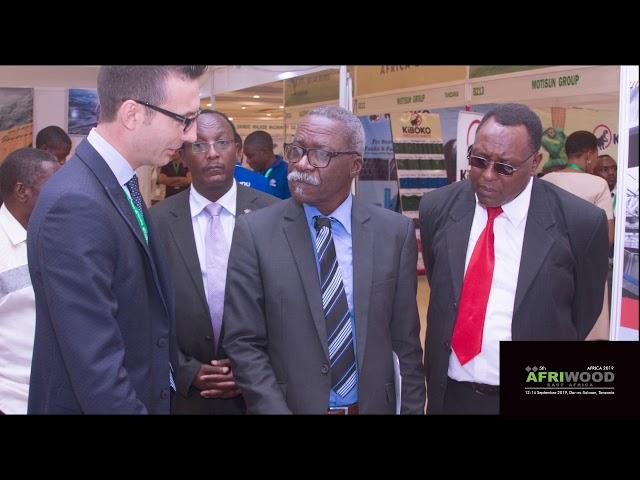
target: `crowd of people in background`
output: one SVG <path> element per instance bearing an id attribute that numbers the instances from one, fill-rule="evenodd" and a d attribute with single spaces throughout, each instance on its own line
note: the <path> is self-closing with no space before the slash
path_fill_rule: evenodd
<path id="1" fill-rule="evenodd" d="M 486 414 L 499 414 L 499 342 L 514 340 L 567 340 L 608 339 L 615 190 L 618 175 L 615 158 L 598 154 L 597 138 L 589 131 L 576 131 L 564 138 L 552 129 L 543 130 L 539 117 L 525 104 L 501 104 L 484 115 L 468 153 L 469 178 L 455 183 L 455 166 L 447 171 L 450 184 L 423 195 L 419 211 L 421 246 L 429 284 L 426 342 L 421 343 L 417 297 L 415 224 L 406 216 L 365 203 L 350 191 L 364 164 L 364 130 L 357 116 L 337 106 L 319 106 L 307 112 L 279 156 L 268 131 L 253 131 L 243 140 L 225 113 L 200 109 L 199 82 L 206 66 L 102 66 L 98 75 L 99 123 L 71 154 L 72 140 L 60 126 L 46 126 L 36 135 L 35 148 L 16 149 L 0 165 L 0 297 L 0 412 L 10 414 L 140 413 L 165 414 L 422 414 Z M 553 156 L 553 168 L 539 178 L 543 147 Z M 456 158 L 454 140 L 445 146 L 446 158 Z"/>

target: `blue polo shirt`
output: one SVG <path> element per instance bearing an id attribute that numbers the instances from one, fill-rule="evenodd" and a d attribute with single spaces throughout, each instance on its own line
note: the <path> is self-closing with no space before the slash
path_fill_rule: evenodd
<path id="1" fill-rule="evenodd" d="M 247 186 L 266 193 L 273 194 L 272 188 L 270 187 L 267 179 L 262 175 L 246 168 L 240 165 L 235 165 L 234 176 L 237 183 Z"/>
<path id="2" fill-rule="evenodd" d="M 288 199 L 291 195 L 288 184 L 287 176 L 288 174 L 288 163 L 284 161 L 280 155 L 276 155 L 276 160 L 270 168 L 265 171 L 264 176 L 267 180 L 271 189 L 271 194 L 282 199 Z"/>

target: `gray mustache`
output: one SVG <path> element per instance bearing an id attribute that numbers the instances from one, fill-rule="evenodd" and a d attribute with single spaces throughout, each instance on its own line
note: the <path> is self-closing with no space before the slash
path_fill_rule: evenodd
<path id="1" fill-rule="evenodd" d="M 315 177 L 307 172 L 302 172 L 294 171 L 289 173 L 287 177 L 288 181 L 295 181 L 309 184 L 310 185 L 316 186 L 320 185 L 320 180 Z"/>

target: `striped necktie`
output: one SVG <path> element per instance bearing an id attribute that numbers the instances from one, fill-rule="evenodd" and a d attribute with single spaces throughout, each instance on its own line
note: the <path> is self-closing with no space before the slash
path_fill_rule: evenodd
<path id="1" fill-rule="evenodd" d="M 357 373 L 354 350 L 352 324 L 349 312 L 348 305 L 331 231 L 331 218 L 316 216 L 313 221 L 317 233 L 315 245 L 320 268 L 320 278 L 323 307 L 327 330 L 329 355 L 331 366 L 331 376 L 332 390 L 343 398 L 355 387 L 357 380 Z"/>

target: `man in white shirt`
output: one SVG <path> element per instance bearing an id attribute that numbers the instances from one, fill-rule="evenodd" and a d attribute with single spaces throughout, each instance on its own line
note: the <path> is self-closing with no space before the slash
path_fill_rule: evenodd
<path id="1" fill-rule="evenodd" d="M 35 323 L 35 299 L 27 263 L 26 227 L 42 186 L 59 167 L 57 158 L 49 152 L 31 148 L 23 148 L 10 153 L 0 167 L 0 191 L 5 201 L 0 208 L 0 359 L 0 412 L 7 414 L 26 414 Z"/>
<path id="2" fill-rule="evenodd" d="M 428 400 L 427 413 L 446 414 L 499 414 L 500 341 L 523 340 L 584 340 L 594 324 L 602 308 L 607 266 L 607 220 L 603 210 L 535 176 L 539 161 L 542 131 L 541 119 L 525 105 L 506 104 L 498 106 L 483 117 L 468 153 L 470 169 L 469 179 L 426 193 L 420 203 L 421 238 L 430 291 L 425 352 Z"/>
<path id="3" fill-rule="evenodd" d="M 227 260 L 237 217 L 279 202 L 276 197 L 239 184 L 234 179 L 236 161 L 233 125 L 223 113 L 205 109 L 197 119 L 197 141 L 184 143 L 183 159 L 192 176 L 191 187 L 164 200 L 150 211 L 163 242 L 176 294 L 176 322 L 179 351 L 176 372 L 177 393 L 172 412 L 178 414 L 246 414 L 244 401 L 234 380 L 231 364 L 222 346 L 223 327 L 222 319 Z M 218 212 L 215 221 L 209 214 L 212 208 Z"/>

